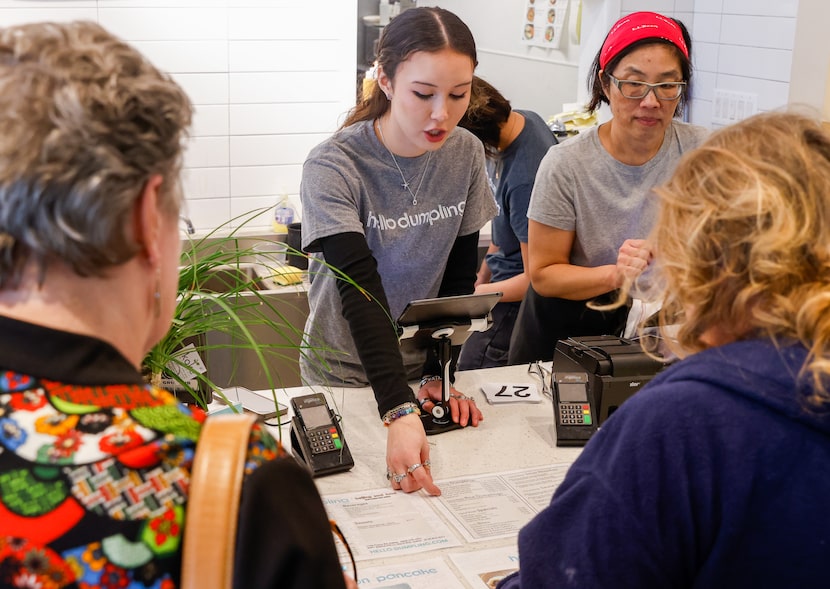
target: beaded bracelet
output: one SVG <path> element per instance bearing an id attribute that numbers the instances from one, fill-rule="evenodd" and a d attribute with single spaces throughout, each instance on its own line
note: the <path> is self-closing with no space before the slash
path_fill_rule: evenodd
<path id="1" fill-rule="evenodd" d="M 442 377 L 437 375 L 426 375 L 421 378 L 420 383 L 420 387 L 422 387 L 431 382 L 442 380 Z"/>
<path id="2" fill-rule="evenodd" d="M 401 417 L 414 413 L 418 415 L 422 414 L 417 404 L 410 402 L 406 402 L 393 408 L 388 411 L 383 415 L 382 420 L 385 426 L 389 426 L 393 421 Z"/>

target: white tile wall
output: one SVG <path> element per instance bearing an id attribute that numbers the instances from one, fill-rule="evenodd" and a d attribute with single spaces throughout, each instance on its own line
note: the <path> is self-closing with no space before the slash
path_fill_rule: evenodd
<path id="1" fill-rule="evenodd" d="M 723 11 L 724 0 L 695 0 L 694 5 L 694 11 L 697 13 L 710 13 L 721 14 Z"/>
<path id="2" fill-rule="evenodd" d="M 637 10 L 652 10 L 680 18 L 690 30 L 693 41 L 693 64 L 695 69 L 690 119 L 694 123 L 712 127 L 712 101 L 716 89 L 758 94 L 758 108 L 763 111 L 775 109 L 787 105 L 799 0 L 668 0 L 623 0 L 620 6 L 622 15 Z"/>
<path id="3" fill-rule="evenodd" d="M 776 16 L 753 16 L 724 14 L 722 18 L 722 42 L 726 44 L 750 47 L 779 49 L 791 51 L 793 47 L 796 23 L 794 18 L 784 18 Z"/>
<path id="4" fill-rule="evenodd" d="M 310 149 L 337 128 L 354 99 L 357 0 L 229 0 L 61 0 L 0 0 L 0 26 L 38 20 L 95 19 L 132 43 L 185 88 L 197 108 L 183 181 L 194 223 L 201 229 L 211 228 L 250 208 L 274 204 L 280 194 L 288 194 L 299 213 L 298 193 L 301 164 Z M 798 0 L 621 0 L 621 15 L 636 10 L 655 10 L 682 19 L 692 32 L 695 73 L 691 121 L 710 127 L 714 89 L 758 93 L 759 110 L 775 109 L 787 103 Z"/>
<path id="5" fill-rule="evenodd" d="M 754 15 L 760 15 L 795 18 L 797 15 L 799 0 L 722 0 L 723 4 L 722 11 L 725 14 Z"/>
<path id="6" fill-rule="evenodd" d="M 15 2 L 7 1 L 0 4 L 0 23 L 6 26 L 36 21 L 49 21 L 64 22 L 74 20 L 96 20 L 97 14 L 94 2 L 62 3 L 59 7 L 51 2 Z"/>
<path id="7" fill-rule="evenodd" d="M 301 167 L 308 152 L 336 129 L 354 102 L 357 22 L 357 0 L 316 0 L 311 11 L 308 0 L 77 0 L 0 0 L 0 26 L 41 20 L 95 20 L 139 49 L 159 68 L 170 73 L 187 92 L 196 107 L 182 180 L 190 215 L 197 229 L 211 229 L 251 210 L 274 205 L 282 194 L 288 195 L 297 212 L 301 214 L 298 197 Z M 266 214 L 254 225 L 270 229 L 270 219 Z"/>
<path id="8" fill-rule="evenodd" d="M 783 50 L 752 47 L 744 47 L 732 45 L 723 45 L 719 55 L 718 74 L 729 74 L 734 76 L 788 82 L 790 75 L 792 54 L 791 50 Z"/>

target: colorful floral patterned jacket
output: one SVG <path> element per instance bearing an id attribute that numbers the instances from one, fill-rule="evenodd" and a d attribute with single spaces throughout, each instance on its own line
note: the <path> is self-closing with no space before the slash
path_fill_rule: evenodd
<path id="1" fill-rule="evenodd" d="M 170 393 L 145 384 L 136 369 L 111 346 L 103 341 L 0 317 L 0 587 L 173 589 L 178 586 L 190 467 L 205 412 L 178 403 Z M 324 509 L 310 476 L 261 427 L 255 426 L 251 434 L 241 508 L 234 583 L 236 587 L 343 587 L 343 579 Z"/>

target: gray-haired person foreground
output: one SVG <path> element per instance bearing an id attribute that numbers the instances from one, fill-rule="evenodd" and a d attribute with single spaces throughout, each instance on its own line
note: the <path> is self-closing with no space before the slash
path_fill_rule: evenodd
<path id="1" fill-rule="evenodd" d="M 179 218 L 182 196 L 179 180 L 183 146 L 193 107 L 180 87 L 128 45 L 92 22 L 30 24 L 0 29 L 0 587 L 114 587 L 173 588 L 179 585 L 182 543 L 193 454 L 205 413 L 179 404 L 170 393 L 144 383 L 139 370 L 146 352 L 168 331 L 175 307 L 181 240 Z M 344 582 L 326 515 L 311 478 L 264 430 L 255 425 L 250 438 L 237 539 L 234 587 L 344 587 Z"/>

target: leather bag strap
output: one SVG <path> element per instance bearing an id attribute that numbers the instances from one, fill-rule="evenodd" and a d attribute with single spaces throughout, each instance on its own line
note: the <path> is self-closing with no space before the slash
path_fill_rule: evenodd
<path id="1" fill-rule="evenodd" d="M 251 426 L 256 416 L 248 414 L 210 416 L 203 424 L 196 451 L 191 476 L 185 522 L 181 585 L 182 589 L 230 589 L 232 584 L 237 522 L 241 490 Z"/>

